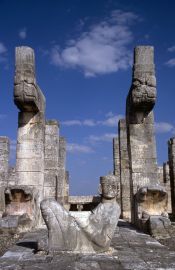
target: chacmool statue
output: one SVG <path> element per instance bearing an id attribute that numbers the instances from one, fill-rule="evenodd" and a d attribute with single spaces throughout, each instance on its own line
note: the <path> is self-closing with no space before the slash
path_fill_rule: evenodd
<path id="1" fill-rule="evenodd" d="M 120 214 L 120 208 L 116 200 L 117 187 L 116 184 L 116 177 L 112 175 L 108 175 L 100 178 L 101 190 L 102 194 L 101 199 L 101 203 L 93 210 L 89 214 L 85 220 L 80 220 L 74 217 L 57 202 L 53 199 L 46 199 L 41 202 L 41 211 L 46 224 L 48 229 L 48 238 L 49 252 L 70 251 L 86 253 L 86 252 L 91 253 L 107 251 L 109 248 Z"/>

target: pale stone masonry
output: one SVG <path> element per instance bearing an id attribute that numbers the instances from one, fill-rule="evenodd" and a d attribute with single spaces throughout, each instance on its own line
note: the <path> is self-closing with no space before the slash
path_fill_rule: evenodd
<path id="1" fill-rule="evenodd" d="M 120 176 L 121 196 L 121 217 L 127 220 L 131 220 L 131 207 L 130 188 L 130 181 L 129 164 L 129 160 L 127 146 L 127 130 L 126 121 L 125 119 L 121 119 L 119 122 L 118 126 L 119 142 L 119 147 L 120 167 Z"/>
<path id="2" fill-rule="evenodd" d="M 165 162 L 164 164 L 163 162 L 163 180 L 164 186 L 165 186 L 168 193 L 168 213 L 172 213 L 172 209 L 171 194 L 171 190 L 170 179 L 170 175 L 169 162 Z"/>
<path id="3" fill-rule="evenodd" d="M 126 120 L 128 132 L 127 134 L 127 138 L 130 172 L 131 208 L 131 216 L 133 223 L 137 219 L 135 211 L 136 211 L 135 206 L 134 195 L 136 194 L 140 187 L 158 184 L 157 170 L 157 166 L 156 147 L 154 131 L 154 116 L 152 110 L 154 106 L 156 98 L 156 83 L 154 63 L 154 52 L 153 47 L 149 46 L 137 46 L 134 51 L 134 56 L 133 75 L 131 87 L 127 98 L 126 109 Z"/>
<path id="4" fill-rule="evenodd" d="M 30 225 L 28 229 L 42 224 L 40 209 L 40 204 L 43 199 L 56 200 L 68 210 L 92 210 L 99 202 L 94 196 L 90 202 L 88 198 L 83 199 L 79 198 L 76 202 L 71 202 L 69 195 L 69 174 L 66 170 L 66 143 L 65 138 L 61 137 L 59 124 L 57 120 L 45 120 L 45 98 L 36 81 L 35 70 L 35 60 L 34 51 L 28 47 L 16 47 L 16 54 L 14 92 L 14 100 L 15 104 L 19 110 L 17 137 L 16 164 L 14 168 L 9 168 L 8 162 L 9 156 L 9 143 L 8 138 L 0 136 L 0 213 L 2 217 L 0 224 L 5 224 L 6 228 L 13 224 L 20 225 L 20 229 L 27 229 L 25 226 Z M 126 118 L 120 120 L 118 126 L 118 137 L 114 138 L 113 143 L 113 174 L 109 175 L 114 179 L 117 189 L 116 199 L 121 207 L 121 217 L 126 220 L 131 221 L 141 229 L 145 229 L 154 235 L 162 231 L 166 236 L 165 226 L 169 226 L 169 221 L 167 212 L 171 212 L 170 204 L 171 200 L 167 198 L 167 194 L 171 191 L 172 204 L 173 214 L 175 214 L 175 185 L 174 181 L 175 167 L 175 138 L 171 138 L 169 142 L 169 164 L 164 164 L 163 168 L 157 165 L 156 147 L 154 131 L 154 119 L 153 110 L 156 99 L 156 83 L 154 63 L 154 49 L 150 46 L 137 46 L 134 51 L 134 63 L 133 68 L 132 81 L 126 103 Z M 8 221 L 9 216 L 10 224 Z"/>
<path id="5" fill-rule="evenodd" d="M 66 142 L 64 137 L 59 137 L 59 151 L 58 168 L 57 186 L 57 199 L 60 203 L 64 204 L 64 197 L 66 192 L 65 191 L 65 187 L 67 190 L 66 183 L 66 171 L 65 167 L 66 159 Z"/>
<path id="6" fill-rule="evenodd" d="M 114 137 L 116 138 L 113 138 L 113 165 L 114 171 L 113 171 L 115 176 L 120 177 L 120 166 L 119 151 L 119 141 L 118 137 Z"/>
<path id="7" fill-rule="evenodd" d="M 119 202 L 120 208 L 121 206 L 121 201 L 122 203 L 121 196 L 121 189 L 120 172 L 120 165 L 119 148 L 119 138 L 117 137 L 115 138 L 113 138 L 113 169 L 114 167 L 113 172 L 114 176 L 115 174 L 118 190 L 118 195 L 116 197 L 118 204 Z"/>
<path id="8" fill-rule="evenodd" d="M 59 131 L 58 122 L 55 120 L 48 120 L 47 122 L 46 120 L 45 131 L 45 160 L 44 187 L 44 197 L 47 198 L 57 198 L 56 183 L 58 175 L 58 169 L 59 149 Z"/>
<path id="9" fill-rule="evenodd" d="M 17 47 L 15 51 L 15 69 L 14 92 L 14 102 L 19 110 L 18 117 L 17 143 L 16 150 L 16 164 L 14 168 L 9 168 L 8 162 L 9 156 L 9 142 L 7 137 L 0 137 L 0 213 L 8 216 L 12 216 L 13 222 L 17 227 L 19 224 L 19 217 L 25 214 L 25 220 L 30 220 L 26 222 L 30 227 L 41 225 L 42 221 L 40 213 L 40 202 L 45 198 L 56 198 L 64 205 L 64 197 L 68 197 L 69 190 L 66 184 L 66 171 L 65 167 L 66 153 L 66 146 L 65 139 L 59 136 L 59 123 L 55 120 L 45 120 L 45 98 L 36 81 L 35 70 L 35 58 L 33 49 L 24 46 L 22 47 Z"/>
<path id="10" fill-rule="evenodd" d="M 119 145 L 114 145 L 114 172 L 115 170 L 117 150 L 119 149 L 120 182 L 121 192 L 121 216 L 125 219 L 129 220 L 140 228 L 155 234 L 161 229 L 166 234 L 165 229 L 163 224 L 169 224 L 169 220 L 167 217 L 167 192 L 165 189 L 165 185 L 163 182 L 163 169 L 160 170 L 157 164 L 156 146 L 154 130 L 154 119 L 153 110 L 156 99 L 156 83 L 154 61 L 154 49 L 150 46 L 137 46 L 134 51 L 134 62 L 131 86 L 126 101 L 126 118 L 119 121 L 118 126 L 118 131 Z"/>
<path id="11" fill-rule="evenodd" d="M 32 49 L 28 47 L 17 47 L 16 50 L 15 81 L 14 84 L 14 101 L 20 111 L 18 117 L 18 131 L 17 138 L 16 161 L 16 171 L 18 182 L 17 184 L 33 188 L 36 188 L 38 195 L 37 197 L 36 208 L 39 208 L 39 202 L 44 198 L 43 188 L 44 190 L 44 151 L 45 129 L 45 119 L 44 115 L 45 111 L 45 98 L 42 92 L 38 86 L 36 82 L 35 73 L 35 64 L 34 53 Z"/>
<path id="12" fill-rule="evenodd" d="M 5 206 L 5 201 L 4 192 L 6 185 L 7 187 L 8 175 L 8 170 L 9 166 L 8 162 L 9 158 L 9 139 L 6 137 L 0 137 L 0 218 L 4 210 Z"/>
<path id="13" fill-rule="evenodd" d="M 168 151 L 169 163 L 170 177 L 171 193 L 172 210 L 173 215 L 175 215 L 175 137 L 171 138 L 170 139 L 168 142 Z"/>

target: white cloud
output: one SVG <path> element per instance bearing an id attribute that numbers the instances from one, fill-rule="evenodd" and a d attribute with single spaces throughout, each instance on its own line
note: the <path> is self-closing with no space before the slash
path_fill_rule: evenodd
<path id="1" fill-rule="evenodd" d="M 175 58 L 173 58 L 171 59 L 165 63 L 168 67 L 174 67 L 175 65 Z"/>
<path id="2" fill-rule="evenodd" d="M 88 140 L 92 143 L 104 141 L 105 142 L 111 142 L 116 135 L 115 133 L 107 133 L 105 134 L 97 136 L 95 135 L 90 135 L 88 138 Z"/>
<path id="3" fill-rule="evenodd" d="M 156 133 L 166 133 L 168 132 L 173 133 L 175 132 L 175 128 L 172 124 L 165 122 L 158 122 L 160 123 L 155 123 L 155 129 Z"/>
<path id="4" fill-rule="evenodd" d="M 100 125 L 102 126 L 113 127 L 117 127 L 119 119 L 123 118 L 125 116 L 118 114 L 120 115 L 115 115 L 111 112 L 110 112 L 106 114 L 106 119 L 102 120 L 98 120 L 98 121 L 93 119 L 77 120 L 71 120 L 63 121 L 62 124 L 66 126 L 87 126 L 92 127 Z"/>
<path id="5" fill-rule="evenodd" d="M 27 29 L 25 28 L 21 29 L 20 29 L 19 33 L 19 37 L 22 39 L 26 39 L 27 35 Z"/>
<path id="6" fill-rule="evenodd" d="M 74 126 L 78 125 L 78 126 L 82 125 L 82 122 L 79 120 L 66 120 L 68 121 L 64 121 L 63 120 L 62 125 L 69 126 Z"/>
<path id="7" fill-rule="evenodd" d="M 118 123 L 118 121 L 124 117 L 123 115 L 112 115 L 103 121 L 99 121 L 99 125 L 100 124 L 104 126 L 113 127 L 117 127 Z"/>
<path id="8" fill-rule="evenodd" d="M 81 70 L 86 77 L 94 77 L 94 76 L 116 72 L 119 70 L 123 70 L 127 69 L 131 62 L 131 53 L 128 47 L 133 39 L 133 34 L 130 28 L 130 24 L 138 19 L 138 18 L 134 13 L 130 12 L 124 12 L 120 10 L 116 10 L 112 12 L 110 17 L 99 23 L 90 27 L 89 31 L 82 33 L 77 39 L 73 40 L 69 40 L 66 47 L 62 49 L 57 45 L 52 48 L 50 55 L 51 59 L 51 63 L 56 66 L 60 66 L 66 68 L 77 68 Z"/>
<path id="9" fill-rule="evenodd" d="M 7 49 L 4 44 L 0 42 L 0 54 L 2 54 L 8 51 L 7 50 Z"/>
<path id="10" fill-rule="evenodd" d="M 96 126 L 96 122 L 95 121 L 91 119 L 88 119 L 83 121 L 83 125 L 92 127 L 95 126 Z"/>
<path id="11" fill-rule="evenodd" d="M 3 62 L 1 63 L 6 62 L 7 62 L 7 49 L 3 43 L 1 41 L 0 44 L 0 62 Z"/>
<path id="12" fill-rule="evenodd" d="M 67 146 L 67 151 L 71 153 L 83 153 L 87 154 L 89 153 L 93 153 L 94 151 L 91 147 L 87 146 L 74 143 L 68 143 Z"/>
<path id="13" fill-rule="evenodd" d="M 174 52 L 175 50 L 175 46 L 172 46 L 167 49 L 169 53 L 170 52 Z"/>

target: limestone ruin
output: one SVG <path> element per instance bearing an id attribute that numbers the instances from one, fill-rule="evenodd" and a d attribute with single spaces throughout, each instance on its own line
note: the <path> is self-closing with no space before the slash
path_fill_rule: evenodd
<path id="1" fill-rule="evenodd" d="M 17 227 L 24 224 L 19 224 L 18 220 L 21 215 L 25 215 L 25 219 L 30 220 L 26 226 L 32 227 L 39 226 L 42 222 L 40 211 L 40 202 L 45 198 L 53 198 L 58 200 L 64 205 L 68 199 L 68 181 L 65 167 L 66 155 L 66 143 L 64 138 L 59 136 L 59 123 L 55 120 L 45 120 L 45 98 L 36 81 L 35 70 L 35 60 L 34 51 L 28 47 L 17 47 L 15 53 L 16 60 L 15 65 L 14 94 L 14 102 L 19 110 L 18 117 L 17 148 L 16 146 L 16 164 L 14 169 L 8 168 L 9 150 L 9 142 L 8 138 L 0 137 L 0 143 L 1 153 L 0 157 L 1 161 L 0 174 L 1 196 L 0 208 L 1 212 L 3 226 L 9 227 L 7 216 L 11 216 Z"/>
<path id="2" fill-rule="evenodd" d="M 10 143 L 8 137 L 0 137 L 0 229 L 5 230 L 30 230 L 44 225 L 40 209 L 40 203 L 44 219 L 48 227 L 50 238 L 50 249 L 76 251 L 83 252 L 87 250 L 92 252 L 105 250 L 109 248 L 110 241 L 106 240 L 107 231 L 103 236 L 103 228 L 110 230 L 110 240 L 114 232 L 114 228 L 117 224 L 119 212 L 118 203 L 121 208 L 121 218 L 132 223 L 140 229 L 155 236 L 166 235 L 171 224 L 168 214 L 175 215 L 175 142 L 175 138 L 171 138 L 168 145 L 169 159 L 162 167 L 158 166 L 154 130 L 154 117 L 153 110 L 156 100 L 156 82 L 154 60 L 154 48 L 150 46 L 137 46 L 134 51 L 134 62 L 131 86 L 126 101 L 126 114 L 124 119 L 120 119 L 118 126 L 118 136 L 113 141 L 113 174 L 100 179 L 114 179 L 117 192 L 116 197 L 111 206 L 117 205 L 118 210 L 111 213 L 104 202 L 104 189 L 102 193 L 102 202 L 100 196 L 69 196 L 69 174 L 66 170 L 66 139 L 60 136 L 60 129 L 58 121 L 45 119 L 45 110 L 46 102 L 43 94 L 36 81 L 34 51 L 28 47 L 17 47 L 15 54 L 14 102 L 19 111 L 18 118 L 16 159 L 15 168 L 9 167 L 9 147 Z M 58 245 L 58 224 L 48 222 L 47 206 L 57 210 L 56 216 L 62 214 L 72 221 L 68 225 L 63 224 L 65 232 L 69 230 L 71 224 L 76 223 L 80 235 L 77 239 L 77 247 L 69 245 L 65 249 L 65 243 Z M 110 229 L 106 222 L 101 222 L 100 234 L 96 225 L 92 230 L 90 220 L 98 210 L 103 208 L 106 214 L 99 210 L 99 220 L 105 217 L 110 223 L 110 214 L 116 224 Z M 81 218 L 71 216 L 72 211 L 87 212 L 88 219 L 86 220 L 87 230 L 81 225 Z M 101 248 L 98 242 L 102 240 L 102 235 L 106 244 L 102 243 Z M 76 235 L 76 226 L 72 226 Z"/>
<path id="3" fill-rule="evenodd" d="M 84 220 L 77 218 L 79 217 L 72 216 L 70 212 L 66 211 L 66 209 L 53 199 L 46 199 L 41 202 L 41 211 L 49 232 L 48 237 L 49 252 L 68 251 L 72 251 L 82 253 L 90 253 L 103 252 L 108 250 L 110 246 L 111 242 L 120 214 L 120 207 L 116 201 L 117 189 L 117 185 L 115 176 L 111 175 L 107 175 L 109 176 L 101 177 L 100 181 L 102 192 L 102 197 L 101 201 L 96 208 L 89 212 Z"/>
<path id="4" fill-rule="evenodd" d="M 156 219 L 159 228 L 159 220 L 161 219 L 163 223 L 169 223 L 167 208 L 168 196 L 168 192 L 165 188 L 165 185 L 160 180 L 160 170 L 157 164 L 156 147 L 154 131 L 154 120 L 153 109 L 156 99 L 156 83 L 154 61 L 154 49 L 150 46 L 137 46 L 134 51 L 134 60 L 132 82 L 126 101 L 126 118 L 120 120 L 118 126 L 118 142 L 115 138 L 113 147 L 114 149 L 114 174 L 118 175 L 120 183 L 121 193 L 120 192 L 121 210 L 121 214 L 122 218 L 127 219 L 140 228 L 151 233 L 152 222 L 153 218 L 156 225 Z M 163 170 L 161 170 L 162 174 L 163 179 Z M 162 225 L 162 231 L 164 226 Z"/>

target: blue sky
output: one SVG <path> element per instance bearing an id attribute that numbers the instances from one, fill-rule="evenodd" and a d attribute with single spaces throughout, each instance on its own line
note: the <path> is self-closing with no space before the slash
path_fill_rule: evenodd
<path id="1" fill-rule="evenodd" d="M 97 194 L 99 176 L 106 174 L 113 169 L 112 152 L 112 137 L 117 134 L 117 120 L 124 115 L 126 98 L 131 82 L 131 69 L 133 48 L 138 45 L 151 45 L 155 47 L 155 56 L 157 83 L 157 100 L 155 108 L 156 135 L 158 158 L 159 164 L 167 160 L 167 140 L 174 135 L 175 131 L 175 38 L 173 30 L 175 26 L 175 1 L 129 0 L 116 1 L 110 0 L 96 0 L 92 1 L 84 0 L 45 0 L 41 1 L 25 0 L 0 0 L 0 132 L 0 136 L 8 136 L 11 140 L 11 163 L 14 163 L 18 111 L 13 102 L 14 54 L 15 46 L 27 45 L 32 47 L 35 51 L 37 76 L 37 81 L 46 98 L 46 118 L 59 120 L 61 127 L 61 135 L 66 137 L 67 143 L 67 168 L 70 173 L 70 194 Z"/>

